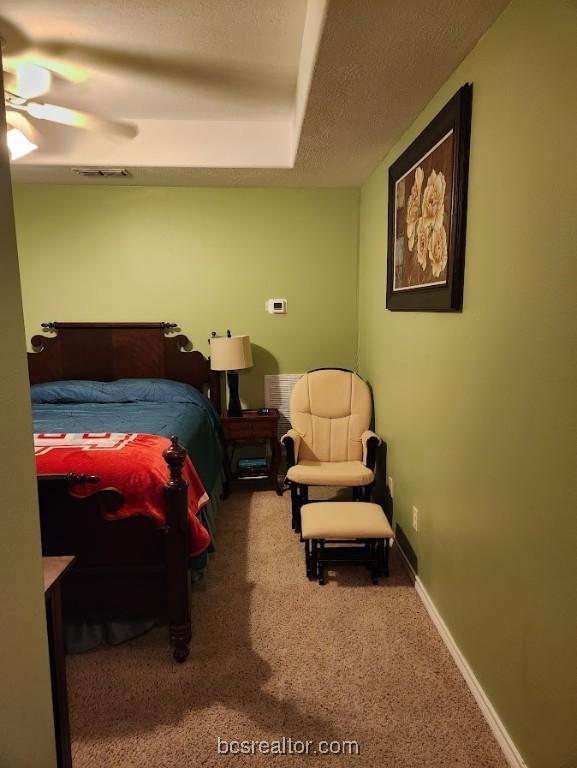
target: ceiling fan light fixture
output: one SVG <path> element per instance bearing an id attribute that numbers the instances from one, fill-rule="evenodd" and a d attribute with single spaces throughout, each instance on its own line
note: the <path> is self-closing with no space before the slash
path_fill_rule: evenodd
<path id="1" fill-rule="evenodd" d="M 50 89 L 51 81 L 51 74 L 47 69 L 29 62 L 21 62 L 16 70 L 16 91 L 17 95 L 26 99 L 35 97 L 45 93 Z"/>
<path id="2" fill-rule="evenodd" d="M 38 146 L 30 141 L 19 129 L 12 128 L 7 131 L 7 143 L 10 154 L 11 160 L 14 161 L 30 153 L 38 148 Z"/>

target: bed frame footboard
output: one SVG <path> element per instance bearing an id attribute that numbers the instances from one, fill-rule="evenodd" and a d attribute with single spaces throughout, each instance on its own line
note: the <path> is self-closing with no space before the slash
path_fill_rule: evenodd
<path id="1" fill-rule="evenodd" d="M 122 507 L 125 499 L 115 487 L 97 490 L 86 496 L 75 493 L 77 487 L 100 482 L 100 477 L 90 475 L 64 474 L 38 475 L 38 483 L 43 555 L 75 554 L 76 561 L 63 586 L 64 613 L 72 620 L 82 620 L 87 616 L 94 620 L 101 618 L 124 620 L 165 614 L 168 618 L 169 638 L 175 660 L 181 664 L 188 656 L 191 637 L 191 595 L 188 505 L 188 484 L 182 475 L 187 453 L 174 436 L 163 455 L 169 469 L 169 479 L 165 487 L 165 526 L 159 530 L 147 517 L 138 516 L 117 520 L 106 519 Z"/>
<path id="2" fill-rule="evenodd" d="M 189 654 L 189 645 L 191 638 L 191 608 L 190 579 L 188 565 L 189 555 L 188 484 L 182 474 L 187 454 L 185 449 L 179 445 L 177 436 L 173 436 L 169 447 L 164 451 L 163 456 L 168 466 L 170 475 L 165 489 L 166 507 L 166 531 L 167 599 L 170 643 L 173 647 L 173 655 L 175 660 L 180 663 L 184 662 Z"/>

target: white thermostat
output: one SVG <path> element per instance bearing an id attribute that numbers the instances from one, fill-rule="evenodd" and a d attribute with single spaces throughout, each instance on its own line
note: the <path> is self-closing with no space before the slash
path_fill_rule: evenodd
<path id="1" fill-rule="evenodd" d="M 271 314 L 283 314 L 287 313 L 287 299 L 270 299 L 266 301 L 265 306 L 266 311 Z"/>

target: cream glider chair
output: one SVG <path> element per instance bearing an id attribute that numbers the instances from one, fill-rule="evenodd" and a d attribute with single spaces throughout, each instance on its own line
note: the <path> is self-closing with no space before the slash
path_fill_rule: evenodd
<path id="1" fill-rule="evenodd" d="M 351 371 L 340 369 L 318 369 L 307 373 L 293 386 L 290 401 L 291 428 L 281 439 L 287 454 L 287 478 L 291 491 L 293 529 L 300 533 L 300 507 L 308 502 L 308 486 L 352 487 L 355 500 L 369 501 L 373 483 L 377 448 L 382 440 L 369 429 L 372 419 L 372 396 L 367 383 Z"/>

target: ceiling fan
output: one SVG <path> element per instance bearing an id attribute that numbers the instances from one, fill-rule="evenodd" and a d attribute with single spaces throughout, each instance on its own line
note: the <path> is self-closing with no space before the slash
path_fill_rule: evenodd
<path id="1" fill-rule="evenodd" d="M 279 93 L 290 93 L 295 85 L 282 68 L 265 70 L 247 61 L 217 62 L 213 58 L 190 52 L 184 59 L 180 56 L 162 56 L 140 51 L 119 50 L 98 44 L 76 42 L 68 38 L 33 40 L 11 21 L 0 15 L 0 38 L 3 43 L 4 69 L 9 70 L 5 90 L 5 102 L 10 124 L 20 123 L 18 130 L 32 137 L 35 127 L 32 123 L 37 120 L 45 120 L 131 138 L 137 135 L 138 129 L 130 123 L 110 121 L 99 116 L 36 100 L 49 90 L 54 77 L 77 83 L 87 77 L 83 67 L 95 67 L 188 86 L 192 83 L 199 87 L 250 100 L 277 98 Z"/>
<path id="2" fill-rule="evenodd" d="M 48 67 L 25 60 L 9 60 L 4 73 L 4 98 L 8 128 L 8 142 L 13 161 L 37 148 L 40 135 L 34 123 L 35 120 L 44 120 L 68 126 L 103 132 L 127 139 L 134 138 L 139 131 L 133 123 L 113 121 L 97 115 L 37 100 L 50 90 L 54 74 Z M 74 75 L 68 76 L 62 69 L 56 76 L 73 81 L 77 79 Z"/>
<path id="3" fill-rule="evenodd" d="M 186 57 L 157 55 L 147 50 L 141 51 L 120 50 L 103 45 L 76 42 L 71 38 L 32 40 L 16 24 L 5 17 L 0 16 L 0 35 L 4 42 L 3 55 L 10 60 L 31 60 L 58 75 L 74 80 L 82 70 L 78 67 L 103 67 L 112 71 L 143 75 L 148 78 L 189 85 L 193 83 L 201 87 L 252 99 L 256 97 L 267 98 L 275 96 L 280 88 L 290 90 L 294 87 L 291 77 L 287 79 L 284 71 L 276 71 L 273 67 L 266 70 L 247 61 L 220 62 L 191 50 Z"/>

